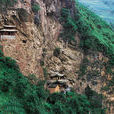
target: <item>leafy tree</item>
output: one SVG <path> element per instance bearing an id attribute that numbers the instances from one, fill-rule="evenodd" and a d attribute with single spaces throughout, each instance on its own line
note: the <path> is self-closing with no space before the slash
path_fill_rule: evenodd
<path id="1" fill-rule="evenodd" d="M 40 10 L 40 6 L 39 5 L 34 3 L 33 5 L 32 3 L 32 10 L 35 14 L 36 13 Z"/>

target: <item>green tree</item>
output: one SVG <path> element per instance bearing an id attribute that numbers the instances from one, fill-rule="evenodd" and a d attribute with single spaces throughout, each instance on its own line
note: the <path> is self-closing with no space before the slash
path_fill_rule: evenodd
<path id="1" fill-rule="evenodd" d="M 37 4 L 32 4 L 32 10 L 35 14 L 36 13 L 40 10 L 40 6 Z"/>
<path id="2" fill-rule="evenodd" d="M 74 42 L 75 40 L 74 36 L 77 30 L 77 26 L 75 21 L 72 17 L 70 13 L 70 10 L 66 8 L 63 8 L 61 11 L 61 16 L 60 20 L 63 26 L 63 29 L 64 27 L 62 34 L 61 32 L 61 36 L 65 42 L 68 41 L 69 42 L 73 40 Z"/>
<path id="3" fill-rule="evenodd" d="M 1 114 L 26 114 L 25 110 L 23 105 L 21 104 L 20 103 L 17 98 L 13 97 L 12 96 L 9 100 L 9 101 L 6 102 L 2 105 L 1 110 L 2 108 Z"/>

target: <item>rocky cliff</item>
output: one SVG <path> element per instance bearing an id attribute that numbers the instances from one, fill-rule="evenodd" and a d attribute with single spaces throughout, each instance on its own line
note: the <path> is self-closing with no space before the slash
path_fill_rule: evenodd
<path id="1" fill-rule="evenodd" d="M 77 45 L 76 45 L 72 43 L 72 45 L 67 44 L 63 42 L 59 36 L 63 28 L 59 20 L 60 16 L 60 12 L 63 7 L 69 7 L 71 11 L 72 17 L 75 11 L 75 4 L 69 0 L 22 0 L 24 1 L 18 0 L 18 4 L 15 5 L 15 8 L 18 9 L 22 8 L 26 10 L 28 14 L 27 15 L 27 21 L 25 21 L 20 18 L 18 10 L 16 10 L 16 15 L 12 15 L 8 13 L 9 14 L 5 15 L 1 14 L 1 21 L 0 25 L 1 27 L 5 24 L 11 24 L 16 25 L 16 27 L 18 31 L 16 35 L 16 39 L 12 40 L 2 40 L 1 43 L 3 46 L 3 51 L 5 55 L 11 57 L 16 60 L 23 74 L 27 76 L 30 74 L 35 74 L 37 78 L 51 80 L 50 76 L 52 75 L 52 72 L 63 74 L 64 74 L 69 85 L 69 86 L 74 87 L 75 91 L 79 93 L 84 93 L 84 90 L 87 85 L 90 85 L 91 88 L 99 93 L 103 92 L 102 93 L 107 96 L 106 92 L 101 90 L 102 87 L 105 86 L 108 80 L 111 80 L 112 76 L 108 73 L 106 73 L 106 67 L 103 65 L 108 62 L 108 58 L 103 55 L 102 53 L 98 52 L 97 53 L 91 52 L 90 53 L 85 55 L 83 51 L 77 46 L 80 42 L 80 37 L 79 33 L 76 33 L 75 37 L 76 41 L 77 41 Z M 33 1 L 39 5 L 40 9 L 37 13 L 33 13 L 31 7 L 31 2 L 34 2 Z M 81 74 L 80 70 L 82 66 L 83 65 L 87 66 L 83 77 L 80 76 Z M 59 55 L 57 56 L 54 55 L 54 51 L 58 48 L 59 50 Z M 112 101 L 114 100 L 112 95 Z M 47 74 L 43 73 L 46 72 Z"/>
<path id="2" fill-rule="evenodd" d="M 7 56 L 9 56 L 15 59 L 19 65 L 22 72 L 26 75 L 32 73 L 39 77 L 39 73 L 43 74 L 41 72 L 41 70 L 43 68 L 38 68 L 40 67 L 40 60 L 43 58 L 42 53 L 43 55 L 43 50 L 47 49 L 46 58 L 53 56 L 53 50 L 57 47 L 58 37 L 62 28 L 61 24 L 59 22 L 60 11 L 62 7 L 66 5 L 65 1 L 55 1 L 51 0 L 45 1 L 47 0 L 41 1 L 43 0 L 33 1 L 38 3 L 40 7 L 40 10 L 36 13 L 35 14 L 32 12 L 31 5 L 32 0 L 26 1 L 27 0 L 24 1 L 18 0 L 18 2 L 15 6 L 16 9 L 20 9 L 21 8 L 26 9 L 27 13 L 28 13 L 27 18 L 27 22 L 19 18 L 18 10 L 16 15 L 12 15 L 9 13 L 6 15 L 1 15 L 2 20 L 1 23 L 1 27 L 5 24 L 11 24 L 16 25 L 18 32 L 16 35 L 16 39 L 12 40 L 2 41 L 4 54 Z M 37 20 L 37 24 L 34 23 L 35 19 Z"/>

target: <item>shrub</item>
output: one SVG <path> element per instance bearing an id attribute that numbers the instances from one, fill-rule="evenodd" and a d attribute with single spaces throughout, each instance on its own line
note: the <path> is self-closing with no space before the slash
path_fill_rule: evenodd
<path id="1" fill-rule="evenodd" d="M 19 71 L 19 66 L 15 63 L 17 62 L 9 57 L 5 57 L 3 56 L 1 57 L 0 58 L 0 63 L 6 65 L 8 66 L 6 67 L 9 67 L 18 71 Z"/>
<path id="2" fill-rule="evenodd" d="M 44 77 L 46 78 L 48 75 L 47 69 L 45 68 L 43 68 Z"/>
<path id="3" fill-rule="evenodd" d="M 36 13 L 40 10 L 40 6 L 37 4 L 32 4 L 32 10 L 35 14 Z"/>
<path id="4" fill-rule="evenodd" d="M 0 44 L 0 57 L 4 56 L 3 51 L 2 53 L 3 48 L 2 44 L 1 46 Z"/>
<path id="5" fill-rule="evenodd" d="M 23 22 L 27 22 L 28 20 L 28 15 L 29 15 L 27 11 L 25 9 L 21 8 L 18 9 L 18 14 L 21 21 Z"/>
<path id="6" fill-rule="evenodd" d="M 84 58 L 82 63 L 80 67 L 79 76 L 81 77 L 85 75 L 86 74 L 87 66 L 89 62 L 87 58 Z"/>
<path id="7" fill-rule="evenodd" d="M 54 56 L 58 57 L 60 54 L 60 48 L 55 48 L 54 52 L 53 53 Z"/>
<path id="8" fill-rule="evenodd" d="M 33 83 L 37 83 L 38 79 L 37 78 L 34 74 L 30 74 L 28 75 L 29 81 L 30 79 Z"/>
<path id="9" fill-rule="evenodd" d="M 43 66 L 44 66 L 44 60 L 40 60 L 40 65 Z"/>
<path id="10" fill-rule="evenodd" d="M 0 50 L 0 57 L 4 56 L 3 52 Z"/>

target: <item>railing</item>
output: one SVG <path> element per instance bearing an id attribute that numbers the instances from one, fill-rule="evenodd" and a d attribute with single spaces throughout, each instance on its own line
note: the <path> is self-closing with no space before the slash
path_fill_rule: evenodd
<path id="1" fill-rule="evenodd" d="M 14 35 L 1 35 L 0 37 L 1 41 L 3 39 L 15 39 L 17 37 Z"/>

